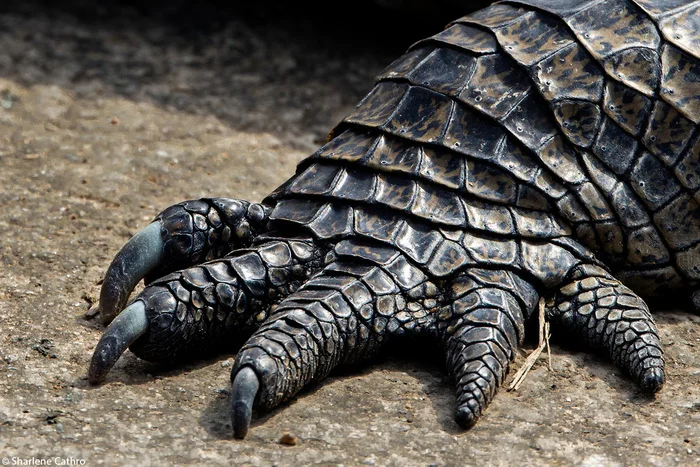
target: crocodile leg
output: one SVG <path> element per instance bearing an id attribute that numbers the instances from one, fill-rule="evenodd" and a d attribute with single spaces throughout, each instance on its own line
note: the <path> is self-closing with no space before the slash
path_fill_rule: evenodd
<path id="1" fill-rule="evenodd" d="M 548 319 L 579 338 L 592 347 L 605 350 L 616 364 L 634 378 L 645 392 L 654 393 L 661 388 L 665 380 L 663 352 L 656 328 L 646 303 L 637 295 L 601 268 L 596 266 L 581 265 L 572 271 L 570 282 L 559 289 L 547 303 Z"/>
<path id="2" fill-rule="evenodd" d="M 663 356 L 654 324 L 644 302 L 627 287 L 652 297 L 697 290 L 700 282 L 700 158 L 700 99 L 696 25 L 698 2 L 580 1 L 507 0 L 454 22 L 444 31 L 416 45 L 382 74 L 377 85 L 332 133 L 328 144 L 300 163 L 296 174 L 266 198 L 264 206 L 232 201 L 237 207 L 224 216 L 215 201 L 190 202 L 168 211 L 128 243 L 110 268 L 101 296 L 103 320 L 110 322 L 140 278 L 150 279 L 237 249 L 232 256 L 157 279 L 116 318 L 98 345 L 89 378 L 98 382 L 128 346 L 146 359 L 159 360 L 192 356 L 253 334 L 237 357 L 232 376 L 232 421 L 236 438 L 247 434 L 253 408 L 270 409 L 340 365 L 368 357 L 390 336 L 419 332 L 443 340 L 449 369 L 458 383 L 457 421 L 469 428 L 485 409 L 503 379 L 539 294 L 549 298 L 549 320 L 606 352 L 648 392 L 657 392 L 664 382 Z M 293 241 L 306 245 L 308 256 L 294 252 Z M 256 237 L 273 234 L 289 240 Z M 691 299 L 699 307 L 698 292 Z"/>
<path id="3" fill-rule="evenodd" d="M 101 290 L 98 310 L 105 324 L 111 322 L 124 307 L 131 293 L 140 280 L 146 278 L 147 283 L 171 272 L 222 256 L 235 248 L 249 245 L 255 233 L 267 220 L 269 208 L 260 204 L 225 198 L 208 198 L 181 202 L 166 209 L 157 216 L 151 224 L 136 234 L 118 253 L 107 270 Z"/>
<path id="4" fill-rule="evenodd" d="M 128 346 L 141 358 L 151 361 L 172 361 L 200 357 L 220 351 L 247 336 L 266 319 L 271 304 L 293 291 L 316 270 L 320 267 L 325 252 L 308 240 L 278 240 L 270 239 L 250 249 L 241 249 L 224 258 L 170 274 L 154 282 L 141 292 L 132 302 L 110 325 L 96 347 L 88 374 L 90 382 L 99 383 Z"/>
<path id="5" fill-rule="evenodd" d="M 457 405 L 455 420 L 466 429 L 472 427 L 489 404 L 507 374 L 510 362 L 514 359 L 516 350 L 523 340 L 525 332 L 524 326 L 526 318 L 531 315 L 537 301 L 537 294 L 532 286 L 510 272 L 499 270 L 472 269 L 460 275 L 451 285 L 450 294 L 452 302 L 442 308 L 437 316 L 437 328 L 445 348 L 448 370 L 457 383 Z"/>

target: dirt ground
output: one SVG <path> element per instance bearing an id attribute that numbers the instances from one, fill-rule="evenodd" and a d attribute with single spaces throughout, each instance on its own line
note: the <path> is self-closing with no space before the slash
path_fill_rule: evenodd
<path id="1" fill-rule="evenodd" d="M 226 196 L 258 201 L 294 172 L 295 163 L 316 148 L 328 132 L 371 87 L 372 77 L 416 39 L 432 33 L 444 18 L 404 18 L 391 27 L 390 15 L 359 2 L 347 13 L 315 12 L 303 2 L 285 6 L 263 1 L 242 11 L 219 5 L 198 9 L 184 2 L 155 1 L 141 11 L 111 2 L 72 1 L 58 5 L 33 0 L 0 7 L 0 456 L 4 465 L 167 465 L 171 464 L 302 465 L 578 465 L 583 466 L 700 465 L 700 317 L 679 310 L 656 314 L 667 355 L 668 384 L 654 400 L 647 399 L 603 358 L 554 345 L 551 372 L 542 359 L 518 392 L 501 391 L 479 424 L 466 433 L 453 422 L 453 389 L 435 352 L 393 350 L 362 370 L 332 377 L 274 412 L 257 416 L 245 441 L 232 441 L 227 411 L 231 355 L 171 369 L 148 364 L 126 353 L 101 387 L 90 387 L 85 380 L 89 357 L 103 330 L 99 324 L 80 318 L 97 298 L 100 278 L 117 250 L 159 211 L 180 200 L 208 196 Z M 279 443 L 286 432 L 297 442 L 291 446 Z"/>

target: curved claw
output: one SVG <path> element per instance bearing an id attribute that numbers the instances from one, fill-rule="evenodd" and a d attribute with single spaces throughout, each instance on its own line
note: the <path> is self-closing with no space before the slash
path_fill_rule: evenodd
<path id="1" fill-rule="evenodd" d="M 247 434 L 249 429 L 252 416 L 252 408 L 260 386 L 260 382 L 258 377 L 251 367 L 244 367 L 238 371 L 232 383 L 232 394 L 231 417 L 234 437 L 238 439 L 243 439 Z"/>
<path id="2" fill-rule="evenodd" d="M 98 309 L 104 324 L 109 324 L 126 303 L 131 293 L 140 280 L 160 264 L 164 256 L 164 246 L 161 234 L 161 227 L 160 222 L 153 222 L 135 235 L 117 254 L 106 272 L 100 295 Z"/>
<path id="3" fill-rule="evenodd" d="M 148 321 L 146 315 L 144 302 L 136 301 L 120 313 L 109 326 L 96 346 L 88 372 L 88 381 L 92 384 L 97 384 L 102 380 L 123 353 L 136 339 L 145 334 L 148 329 Z"/>
<path id="4" fill-rule="evenodd" d="M 640 383 L 642 390 L 648 394 L 654 394 L 660 390 L 663 386 L 665 382 L 665 374 L 662 368 L 653 367 L 647 369 L 640 377 Z"/>

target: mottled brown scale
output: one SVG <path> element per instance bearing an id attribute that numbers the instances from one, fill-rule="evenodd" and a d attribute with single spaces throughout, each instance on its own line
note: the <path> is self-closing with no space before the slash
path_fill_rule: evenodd
<path id="1" fill-rule="evenodd" d="M 330 192 L 335 186 L 337 181 L 340 177 L 341 169 L 337 167 L 318 164 L 314 164 L 298 175 L 288 188 L 292 192 L 300 194 L 312 194 L 321 195 Z"/>
<path id="2" fill-rule="evenodd" d="M 658 31 L 652 19 L 641 13 L 637 7 L 628 2 L 623 2 L 615 0 L 604 0 L 599 2 L 590 2 L 578 12 L 566 18 L 566 22 L 580 40 L 597 59 L 601 59 L 630 48 L 644 48 L 656 50 L 660 42 Z"/>
<path id="3" fill-rule="evenodd" d="M 603 65 L 608 73 L 626 85 L 648 96 L 654 95 L 660 83 L 658 77 L 660 72 L 658 55 L 654 50 L 642 47 L 636 47 L 622 50 L 609 56 L 603 61 Z"/>
<path id="4" fill-rule="evenodd" d="M 557 200 L 556 205 L 559 212 L 573 225 L 578 225 L 582 223 L 589 226 L 591 219 L 586 208 L 582 205 L 577 196 L 572 193 L 569 193 Z M 526 204 L 524 207 L 528 207 Z"/>
<path id="5" fill-rule="evenodd" d="M 385 123 L 394 113 L 398 105 L 408 89 L 408 86 L 404 84 L 400 85 L 389 82 L 378 84 L 372 91 L 356 108 L 346 119 L 349 122 L 354 122 L 367 125 L 379 125 Z"/>
<path id="6" fill-rule="evenodd" d="M 475 54 L 482 54 L 495 53 L 498 49 L 498 44 L 495 38 L 490 34 L 484 31 L 465 24 L 456 23 L 448 27 L 443 31 L 427 39 L 418 42 L 411 48 L 416 48 L 432 41 L 436 41 L 456 47 L 467 50 Z"/>
<path id="7" fill-rule="evenodd" d="M 659 159 L 649 152 L 644 152 L 637 160 L 630 173 L 630 180 L 632 188 L 638 193 L 640 197 L 652 212 L 672 199 L 673 197 L 681 192 L 681 188 L 680 184 L 672 175 L 670 171 Z"/>
<path id="8" fill-rule="evenodd" d="M 389 172 L 395 172 L 407 174 L 416 174 L 421 160 L 422 148 L 413 146 L 388 135 L 380 136 L 378 142 L 370 154 L 366 162 L 367 166 L 372 167 L 378 170 Z"/>
<path id="9" fill-rule="evenodd" d="M 413 260 L 420 264 L 425 264 L 431 256 L 443 238 L 439 233 L 426 227 L 423 223 L 408 220 L 400 224 L 396 239 L 397 245 Z"/>
<path id="10" fill-rule="evenodd" d="M 421 48 L 409 52 L 397 59 L 384 70 L 378 77 L 380 79 L 405 78 L 408 73 L 414 69 L 424 60 L 427 55 L 431 53 L 431 49 L 426 47 L 427 48 Z"/>
<path id="11" fill-rule="evenodd" d="M 505 4 L 496 4 L 488 8 L 470 14 L 456 21 L 461 22 L 465 21 L 488 27 L 497 27 L 518 20 L 526 12 L 523 8 L 515 7 Z"/>
<path id="12" fill-rule="evenodd" d="M 501 203 L 511 205 L 515 204 L 517 186 L 514 180 L 503 170 L 477 160 L 468 160 L 467 167 L 466 191 L 471 195 Z"/>
<path id="13" fill-rule="evenodd" d="M 464 160 L 461 155 L 431 147 L 427 147 L 423 149 L 420 166 L 418 173 L 421 177 L 427 180 L 433 181 L 443 186 L 454 189 L 458 189 L 462 188 L 464 184 L 465 174 Z"/>
<path id="14" fill-rule="evenodd" d="M 689 54 L 693 54 L 700 50 L 700 38 L 697 33 L 700 28 L 700 5 L 695 4 L 674 14 L 666 16 L 659 21 L 659 27 L 665 39 L 677 46 Z"/>
<path id="15" fill-rule="evenodd" d="M 697 125 L 700 121 L 700 58 L 686 53 L 666 43 L 662 48 L 661 57 L 662 62 L 661 73 L 661 83 L 660 96 Z"/>
<path id="16" fill-rule="evenodd" d="M 697 231 L 695 226 L 700 222 L 700 204 L 694 199 L 686 194 L 680 194 L 672 200 L 669 204 L 662 208 L 653 216 L 654 220 L 662 235 L 668 243 L 674 246 L 674 250 L 680 250 L 698 243 Z M 674 219 L 683 219 L 684 223 L 673 222 Z"/>
<path id="17" fill-rule="evenodd" d="M 262 206 L 234 201 L 213 213 L 208 202 L 190 202 L 157 218 L 174 220 L 163 227 L 167 235 L 198 245 L 223 236 L 231 254 L 212 263 L 196 265 L 202 253 L 192 254 L 194 267 L 162 278 L 140 296 L 155 334 L 167 342 L 203 342 L 190 336 L 197 331 L 226 337 L 239 324 L 254 333 L 237 355 L 233 373 L 233 400 L 268 409 L 293 396 L 307 383 L 324 377 L 336 366 L 369 357 L 391 336 L 421 334 L 440 340 L 457 387 L 456 421 L 468 428 L 476 422 L 504 379 L 540 297 L 546 300 L 547 315 L 560 332 L 569 332 L 591 346 L 601 348 L 649 393 L 658 391 L 664 381 L 664 360 L 657 332 L 645 302 L 637 295 L 686 297 L 700 310 L 700 20 L 700 0 L 507 0 L 456 20 L 441 32 L 415 44 L 380 74 L 376 86 L 332 132 L 326 144 L 298 166 L 298 173 L 267 197 Z M 168 347 L 151 341 L 135 348 L 168 356 Z M 236 395 L 255 385 L 253 401 Z M 167 333 L 183 333 L 171 340 Z"/>
<path id="18" fill-rule="evenodd" d="M 517 192 L 515 206 L 523 208 L 544 211 L 549 209 L 549 200 L 545 197 L 536 189 L 524 184 L 519 184 L 517 187 Z"/>
<path id="19" fill-rule="evenodd" d="M 592 144 L 600 128 L 601 116 L 600 108 L 597 104 L 582 100 L 564 99 L 553 104 L 553 108 L 554 116 L 561 129 L 564 134 L 574 145 L 586 148 Z"/>
<path id="20" fill-rule="evenodd" d="M 582 151 L 581 154 L 582 164 L 589 176 L 591 181 L 602 190 L 609 193 L 614 191 L 616 186 L 620 183 L 614 174 L 610 173 L 599 159 L 590 153 Z"/>
<path id="21" fill-rule="evenodd" d="M 407 210 L 412 204 L 416 196 L 417 188 L 416 181 L 397 176 L 385 175 L 379 175 L 378 178 L 377 188 L 374 195 L 374 201 L 398 210 Z"/>
<path id="22" fill-rule="evenodd" d="M 324 157 L 346 160 L 359 160 L 365 157 L 368 152 L 378 143 L 376 135 L 365 133 L 351 132 L 347 132 L 331 140 L 329 144 L 320 149 L 316 154 L 320 153 Z"/>
<path id="23" fill-rule="evenodd" d="M 360 235 L 382 241 L 386 241 L 394 238 L 397 230 L 400 217 L 388 213 L 382 214 L 373 213 L 367 210 L 358 207 L 354 212 L 354 230 Z"/>
<path id="24" fill-rule="evenodd" d="M 598 135 L 593 147 L 592 152 L 617 175 L 622 175 L 628 171 L 635 157 L 638 145 L 637 139 L 626 132 L 611 119 L 604 116 L 598 129 Z"/>
<path id="25" fill-rule="evenodd" d="M 419 184 L 415 198 L 410 209 L 412 214 L 418 217 L 427 219 L 439 224 L 458 226 L 464 226 L 465 222 L 464 211 L 457 194 L 444 191 L 427 184 Z"/>
<path id="26" fill-rule="evenodd" d="M 541 166 L 533 182 L 534 186 L 542 192 L 544 196 L 554 200 L 558 199 L 565 195 L 569 190 L 560 182 L 558 177 L 557 177 L 544 167 Z"/>
<path id="27" fill-rule="evenodd" d="M 512 216 L 510 212 L 506 207 L 487 203 L 475 199 L 468 202 L 465 201 L 464 205 L 467 215 L 467 220 L 470 227 L 479 231 L 492 232 L 505 235 L 514 234 L 514 225 Z"/>
<path id="28" fill-rule="evenodd" d="M 624 130 L 634 136 L 638 136 L 648 118 L 651 108 L 651 102 L 647 97 L 640 93 L 612 80 L 608 80 L 605 86 L 605 92 L 603 104 L 603 108 L 606 114 L 615 121 L 616 124 Z"/>
<path id="29" fill-rule="evenodd" d="M 648 126 L 642 138 L 643 143 L 651 152 L 662 160 L 665 164 L 670 166 L 674 164 L 686 146 L 696 130 L 696 126 L 690 121 L 685 118 L 671 106 L 662 101 L 657 101 L 654 106 Z"/>
<path id="30" fill-rule="evenodd" d="M 425 57 L 421 62 L 406 75 L 407 79 L 414 84 L 424 86 L 428 86 L 432 89 L 442 94 L 450 96 L 458 94 L 464 86 L 467 80 L 471 75 L 476 65 L 476 61 L 472 56 L 447 48 L 438 48 Z"/>
<path id="31" fill-rule="evenodd" d="M 477 263 L 486 264 L 492 264 L 505 266 L 514 264 L 517 260 L 519 256 L 519 248 L 517 243 L 513 240 L 494 240 L 481 237 L 477 235 L 465 236 L 462 243 L 468 253 Z"/>
<path id="32" fill-rule="evenodd" d="M 480 57 L 477 60 L 476 68 L 471 79 L 459 95 L 460 100 L 485 113 L 499 119 L 507 116 L 517 104 L 531 89 L 523 71 L 510 65 L 507 58 L 499 54 L 493 54 Z"/>
<path id="33" fill-rule="evenodd" d="M 696 139 L 695 143 L 687 150 L 685 154 L 678 163 L 675 168 L 676 175 L 682 184 L 689 189 L 694 191 L 700 189 L 700 139 Z M 697 191 L 695 195 L 697 199 Z"/>
<path id="34" fill-rule="evenodd" d="M 653 227 L 647 226 L 638 229 L 629 235 L 628 253 L 626 259 L 632 266 L 638 266 L 668 264 L 670 260 L 669 254 L 659 236 L 658 232 Z"/>
<path id="35" fill-rule="evenodd" d="M 495 36 L 505 51 L 519 63 L 525 66 L 530 66 L 553 54 L 563 48 L 573 44 L 573 39 L 570 33 L 563 28 L 554 20 L 538 12 L 530 12 L 521 16 L 516 20 L 505 25 L 494 29 Z"/>
<path id="36" fill-rule="evenodd" d="M 575 42 L 571 42 L 538 63 L 534 70 L 530 72 L 541 93 L 548 101 L 552 101 L 565 98 L 586 100 L 592 102 L 597 102 L 602 92 L 604 80 L 597 63 L 582 46 Z"/>
<path id="37" fill-rule="evenodd" d="M 557 124 L 551 120 L 551 114 L 546 107 L 545 102 L 540 95 L 532 91 L 521 101 L 516 106 L 503 121 L 504 126 L 509 130 L 511 134 L 527 147 L 536 150 L 557 134 Z"/>
<path id="38" fill-rule="evenodd" d="M 578 157 L 575 149 L 566 144 L 565 139 L 558 135 L 552 138 L 538 149 L 538 155 L 541 161 L 561 178 L 564 182 L 572 184 L 578 184 L 583 182 L 586 178 L 583 173 L 582 169 L 578 162 Z"/>
<path id="39" fill-rule="evenodd" d="M 334 197 L 347 200 L 360 201 L 366 201 L 371 199 L 374 190 L 375 182 L 375 176 L 374 174 L 352 168 L 343 168 L 339 176 L 338 180 L 333 189 L 328 195 Z"/>
<path id="40" fill-rule="evenodd" d="M 478 113 L 461 105 L 457 105 L 448 123 L 447 129 L 442 141 L 444 146 L 451 149 L 456 152 L 482 159 L 488 159 L 497 149 L 505 136 L 505 131 L 492 122 L 476 117 Z M 463 141 L 470 141 L 472 144 L 465 145 Z"/>
<path id="41" fill-rule="evenodd" d="M 445 127 L 453 110 L 453 102 L 442 94 L 416 86 L 410 88 L 403 98 L 395 111 L 382 128 L 388 132 L 400 136 L 429 143 L 438 142 L 444 133 Z"/>
<path id="42" fill-rule="evenodd" d="M 653 19 L 658 20 L 672 12 L 677 11 L 677 10 L 688 6 L 688 0 L 633 0 L 634 5 L 635 4 L 649 14 Z"/>
<path id="43" fill-rule="evenodd" d="M 650 221 L 650 215 L 642 201 L 636 196 L 631 188 L 620 182 L 615 186 L 611 192 L 611 199 L 623 227 L 633 227 L 649 223 Z"/>
<path id="44" fill-rule="evenodd" d="M 316 218 L 311 222 L 307 224 L 307 228 L 311 230 L 316 237 L 323 238 L 338 237 L 349 234 L 353 232 L 354 224 L 354 211 L 352 207 L 333 204 L 327 204 Z"/>

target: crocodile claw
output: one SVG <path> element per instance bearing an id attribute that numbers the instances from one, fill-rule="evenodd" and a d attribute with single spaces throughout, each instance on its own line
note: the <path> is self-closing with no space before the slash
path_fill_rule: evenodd
<path id="1" fill-rule="evenodd" d="M 92 384 L 96 384 L 103 380 L 105 376 L 128 347 L 148 330 L 148 321 L 146 317 L 145 306 L 142 301 L 137 300 L 121 312 L 111 323 L 99 341 L 93 354 L 88 373 L 88 381 Z"/>
<path id="2" fill-rule="evenodd" d="M 164 254 L 164 246 L 161 234 L 161 222 L 153 222 L 136 234 L 118 253 L 107 270 L 101 290 L 98 309 L 104 324 L 109 324 L 115 317 L 119 311 L 123 309 L 133 289 L 147 274 L 155 269 L 162 261 Z"/>
<path id="3" fill-rule="evenodd" d="M 645 370 L 643 374 L 640 376 L 639 381 L 641 388 L 646 394 L 654 394 L 661 390 L 665 382 L 665 374 L 662 368 L 653 367 Z"/>
<path id="4" fill-rule="evenodd" d="M 243 439 L 247 434 L 249 429 L 252 416 L 252 408 L 260 386 L 260 382 L 258 377 L 252 368 L 248 367 L 244 367 L 238 371 L 233 379 L 231 397 L 231 418 L 234 437 L 238 439 Z"/>

